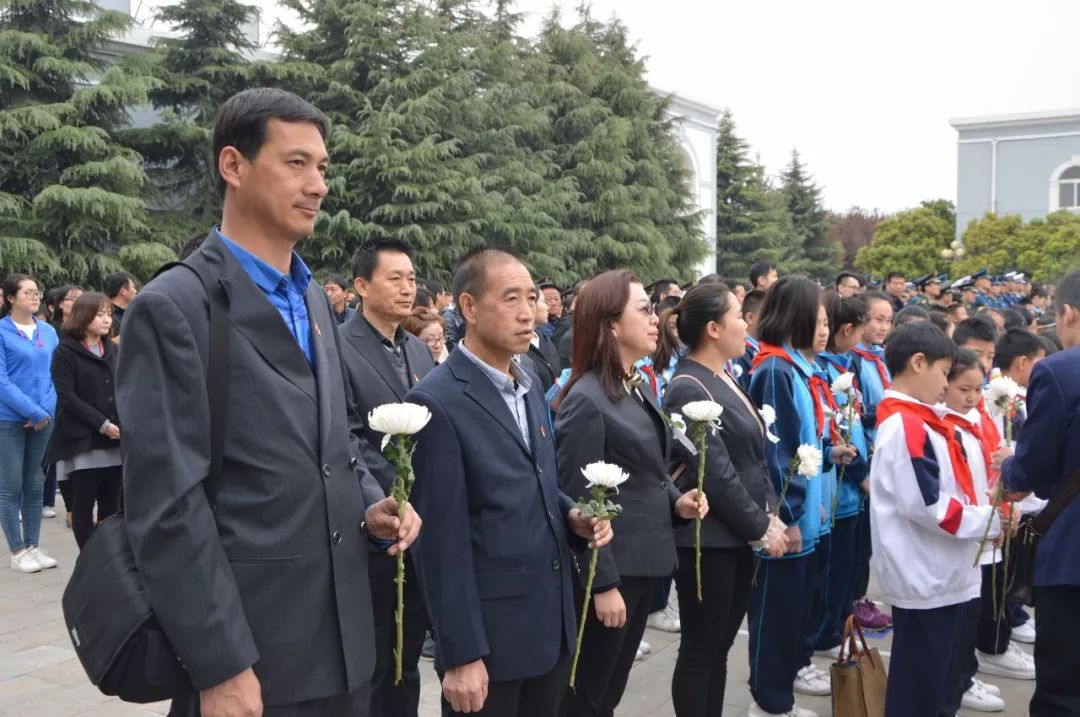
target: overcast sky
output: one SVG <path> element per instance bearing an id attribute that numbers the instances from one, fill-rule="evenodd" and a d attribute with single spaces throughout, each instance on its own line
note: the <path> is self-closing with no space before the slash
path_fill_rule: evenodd
<path id="1" fill-rule="evenodd" d="M 935 197 L 956 198 L 956 135 L 948 120 L 957 117 L 1080 108 L 1080 59 L 1076 34 L 1080 24 L 1080 4 L 1074 0 L 905 0 L 901 2 L 838 0 L 788 1 L 766 0 L 592 0 L 593 16 L 603 20 L 615 14 L 627 25 L 647 63 L 651 83 L 733 113 L 740 134 L 749 141 L 771 175 L 778 173 L 796 147 L 823 190 L 826 206 L 837 211 L 856 206 L 895 211 Z M 530 15 L 525 34 L 534 35 L 542 17 L 557 5 L 568 23 L 579 0 L 518 0 L 518 9 Z M 264 21 L 280 15 L 272 0 L 254 0 L 265 9 Z"/>

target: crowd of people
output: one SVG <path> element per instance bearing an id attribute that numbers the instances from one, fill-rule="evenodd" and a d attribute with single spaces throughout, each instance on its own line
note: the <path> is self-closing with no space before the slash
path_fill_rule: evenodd
<path id="1" fill-rule="evenodd" d="M 670 697 L 677 717 L 722 715 L 730 651 L 744 619 L 749 627 L 750 715 L 814 716 L 794 695 L 828 695 L 834 686 L 813 656 L 838 657 L 845 621 L 894 634 L 885 714 L 891 717 L 1005 710 L 999 689 L 975 675 L 1037 680 L 1032 717 L 1080 714 L 1080 693 L 1070 674 L 1080 622 L 1072 613 L 1080 584 L 1075 543 L 1080 516 L 1067 510 L 1039 550 L 1039 623 L 1016 602 L 995 610 L 1003 573 L 1003 538 L 1024 514 L 1035 514 L 1080 460 L 1077 417 L 1080 271 L 1054 287 L 1031 284 L 1022 274 L 874 279 L 843 271 L 830 286 L 756 262 L 746 283 L 712 274 L 686 284 L 666 278 L 647 284 L 627 270 L 608 270 L 564 290 L 501 248 L 482 249 L 461 260 L 450 286 L 416 277 L 413 249 L 400 239 L 373 239 L 354 252 L 348 274 L 315 281 L 293 247 L 311 232 L 326 186 L 326 117 L 304 100 L 279 90 L 251 90 L 231 98 L 218 113 L 213 139 L 224 203 L 223 219 L 191 253 L 140 291 L 130 274 L 110 276 L 101 293 L 66 285 L 46 292 L 25 273 L 4 280 L 0 338 L 0 518 L 15 570 L 30 573 L 57 566 L 40 545 L 40 518 L 49 516 L 58 484 L 78 546 L 85 549 L 97 522 L 124 508 L 135 559 L 157 619 L 191 678 L 191 690 L 174 699 L 171 715 L 418 715 L 422 655 L 433 656 L 447 715 L 610 717 L 621 702 L 633 664 L 652 649 L 643 639 L 647 624 L 681 634 Z M 229 366 L 222 473 L 211 491 L 208 378 L 209 324 L 205 287 L 215 284 L 228 295 Z M 396 470 L 368 416 L 375 407 L 396 402 L 418 403 L 431 413 L 412 455 L 416 483 L 407 507 L 389 497 Z M 588 495 L 585 468 L 602 460 L 630 475 L 614 499 L 623 510 L 615 522 L 588 517 L 576 504 Z M 679 425 L 685 406 L 698 400 L 719 403 L 724 412 L 701 453 Z M 987 412 L 986 383 L 1000 374 L 1022 390 L 1015 416 Z M 396 556 L 405 551 L 402 681 L 394 681 Z M 585 569 L 596 550 L 593 598 L 583 613 Z M 584 626 L 576 685 L 567 685 L 580 620 Z M 821 451 L 814 471 L 794 470 L 806 445 Z M 695 567 L 695 521 L 701 521 L 700 598 Z M 1008 489 L 1009 508 L 992 504 L 999 481 Z M 883 602 L 868 598 L 873 571 Z M 1034 643 L 1034 659 L 1016 643 Z"/>

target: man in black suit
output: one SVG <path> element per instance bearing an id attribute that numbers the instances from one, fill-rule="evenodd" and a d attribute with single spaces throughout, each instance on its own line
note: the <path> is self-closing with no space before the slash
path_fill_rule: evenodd
<path id="1" fill-rule="evenodd" d="M 392 553 L 406 549 L 419 532 L 419 520 L 409 507 L 404 521 L 359 459 L 359 448 L 350 433 L 349 405 L 334 322 L 326 298 L 293 247 L 312 232 L 325 193 L 327 118 L 297 96 L 276 89 L 254 89 L 234 95 L 219 109 L 212 138 L 224 201 L 222 220 L 190 258 L 227 295 L 229 348 L 227 418 L 221 479 L 212 499 L 204 489 L 211 452 L 207 374 L 209 343 L 208 300 L 200 279 L 185 267 L 172 267 L 146 286 L 126 312 L 116 398 L 125 427 L 126 518 L 135 559 L 154 613 L 191 678 L 193 692 L 174 699 L 171 715 L 214 717 L 365 715 L 368 707 L 367 687 L 374 658 L 366 547 L 369 539 L 386 540 Z"/>
<path id="2" fill-rule="evenodd" d="M 465 259 L 454 278 L 453 296 L 466 322 L 466 336 L 448 359 L 408 393 L 407 400 L 429 407 L 433 417 L 417 438 L 413 499 L 421 511 L 430 510 L 424 540 L 417 545 L 416 564 L 437 637 L 436 670 L 442 675 L 443 714 L 476 713 L 498 717 L 554 717 L 566 687 L 576 626 L 571 584 L 570 532 L 601 546 L 610 542 L 611 525 L 581 516 L 570 498 L 559 492 L 553 437 L 547 427 L 544 401 L 536 378 L 512 361 L 513 355 L 525 353 L 532 337 L 537 294 L 527 268 L 511 255 L 498 250 L 484 250 Z"/>
<path id="3" fill-rule="evenodd" d="M 395 239 L 379 239 L 361 246 L 352 257 L 354 288 L 363 299 L 362 310 L 339 328 L 347 377 L 361 422 L 357 429 L 364 461 L 386 495 L 390 494 L 396 470 L 379 449 L 384 435 L 366 426 L 366 418 L 372 409 L 384 404 L 402 402 L 410 388 L 436 366 L 425 343 L 401 328 L 401 322 L 410 315 L 416 292 L 416 279 L 409 246 Z M 371 685 L 371 717 L 415 717 L 419 711 L 420 677 L 417 667 L 428 622 L 411 559 L 406 561 L 403 678 L 402 685 L 394 686 L 393 654 L 396 644 L 395 613 L 396 607 L 396 559 L 372 545 L 368 565 L 374 611 L 376 659 Z"/>

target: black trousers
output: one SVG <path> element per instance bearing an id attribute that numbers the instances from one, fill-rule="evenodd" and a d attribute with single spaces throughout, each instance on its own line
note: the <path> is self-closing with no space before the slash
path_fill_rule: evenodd
<path id="1" fill-rule="evenodd" d="M 886 696 L 885 717 L 955 717 L 963 696 L 971 684 L 968 666 L 973 656 L 980 600 L 976 600 L 933 609 L 906 609 L 897 607 L 893 609 L 894 633 Z"/>
<path id="2" fill-rule="evenodd" d="M 396 557 L 380 552 L 370 551 L 368 567 L 374 615 L 376 661 L 371 681 L 370 717 L 417 717 L 420 697 L 420 677 L 418 665 L 426 632 L 430 624 L 412 561 L 407 555 L 405 562 L 403 679 L 400 685 L 394 685 L 395 671 L 396 629 L 395 614 L 397 597 L 395 580 L 397 567 Z"/>
<path id="3" fill-rule="evenodd" d="M 67 513 L 71 513 L 74 505 L 74 494 L 70 479 L 59 481 L 58 484 L 59 491 L 63 499 L 65 510 Z"/>
<path id="4" fill-rule="evenodd" d="M 94 528 L 94 508 L 97 507 L 97 518 L 99 522 L 119 511 L 122 486 L 122 466 L 114 466 L 106 468 L 82 470 L 73 472 L 68 479 L 72 486 L 74 504 L 72 511 L 72 527 L 77 544 L 80 549 L 86 544 Z"/>
<path id="5" fill-rule="evenodd" d="M 570 656 L 563 655 L 553 669 L 544 675 L 538 677 L 513 681 L 489 682 L 488 695 L 480 712 L 468 713 L 477 717 L 556 717 L 568 683 L 570 668 Z M 462 714 L 453 710 L 448 701 L 442 696 L 442 716 L 447 717 Z"/>
<path id="6" fill-rule="evenodd" d="M 853 599 L 861 599 L 866 597 L 869 585 L 870 569 L 870 560 L 872 553 L 871 531 L 869 501 L 869 497 L 867 497 L 858 515 L 856 530 L 856 546 L 855 559 L 853 565 L 853 584 L 852 589 Z"/>
<path id="7" fill-rule="evenodd" d="M 623 628 L 611 629 L 606 627 L 597 619 L 593 600 L 586 613 L 578 618 L 586 620 L 576 679 L 576 689 L 567 691 L 561 712 L 564 717 L 612 717 L 623 695 L 636 652 L 642 638 L 650 611 L 657 578 L 649 577 L 622 577 L 619 590 L 626 605 L 627 619 Z M 583 590 L 575 580 L 575 603 L 580 606 L 584 598 Z"/>
<path id="8" fill-rule="evenodd" d="M 295 704 L 263 707 L 263 717 L 367 717 L 369 700 L 368 688 L 366 685 L 351 693 Z M 173 700 L 169 712 L 169 717 L 201 717 L 199 693 L 192 693 Z"/>
<path id="9" fill-rule="evenodd" d="M 1080 640 L 1080 586 L 1035 587 L 1036 611 L 1036 640 L 1034 653 L 1036 668 L 1036 687 L 1030 706 L 1030 717 L 1075 717 L 1080 714 L 1080 683 L 1075 652 Z"/>
<path id="10" fill-rule="evenodd" d="M 672 698 L 676 717 L 721 717 L 724 709 L 728 654 L 750 603 L 752 577 L 756 558 L 749 547 L 726 549 L 702 549 L 702 602 L 697 602 L 696 591 L 695 555 L 692 548 L 679 548 L 679 567 L 675 576 L 678 593 L 682 631 L 672 682 Z"/>
<path id="11" fill-rule="evenodd" d="M 857 531 L 858 515 L 837 519 L 832 529 L 831 539 L 828 545 L 828 557 L 823 591 L 821 616 L 818 622 L 814 648 L 818 650 L 832 649 L 840 644 L 845 621 L 852 612 L 854 576 L 854 564 L 857 551 Z"/>
<path id="12" fill-rule="evenodd" d="M 813 583 L 816 578 L 817 556 L 815 552 L 803 556 L 762 560 L 751 598 L 748 617 L 749 637 L 750 691 L 758 705 L 767 712 L 780 714 L 790 711 L 794 704 L 793 683 L 798 671 L 804 664 L 802 657 L 806 623 Z"/>
<path id="13" fill-rule="evenodd" d="M 982 572 L 981 601 L 978 623 L 976 647 L 981 652 L 994 655 L 1004 654 L 1009 646 L 1012 632 L 1008 610 L 1002 610 L 1001 602 L 1004 598 L 1005 586 L 1005 573 L 1003 563 L 999 563 L 995 572 L 993 565 L 985 565 L 981 567 Z M 997 583 L 997 614 L 995 610 L 993 592 L 995 579 Z"/>

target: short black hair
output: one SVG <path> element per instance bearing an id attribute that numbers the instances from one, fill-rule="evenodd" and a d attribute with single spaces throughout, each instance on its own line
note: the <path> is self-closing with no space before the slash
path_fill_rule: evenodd
<path id="1" fill-rule="evenodd" d="M 861 288 L 865 286 L 865 279 L 861 276 L 853 272 L 847 271 L 843 271 L 837 275 L 834 281 L 834 286 L 839 287 L 841 281 L 847 278 L 855 278 Z"/>
<path id="2" fill-rule="evenodd" d="M 867 308 L 865 303 L 857 297 L 842 298 L 836 292 L 831 292 L 825 300 L 826 313 L 828 317 L 830 333 L 828 346 L 831 350 L 835 345 L 834 341 L 838 330 L 848 323 L 857 329 L 865 324 L 867 320 Z"/>
<path id="3" fill-rule="evenodd" d="M 742 302 L 742 308 L 743 314 L 750 313 L 758 314 L 761 305 L 764 301 L 767 294 L 766 290 L 754 289 L 747 293 Z"/>
<path id="4" fill-rule="evenodd" d="M 1037 335 L 1045 350 L 1048 357 L 1063 349 L 1052 337 L 1044 334 L 1039 334 Z"/>
<path id="5" fill-rule="evenodd" d="M 767 275 L 772 271 L 776 269 L 775 263 L 767 260 L 760 260 L 753 263 L 749 269 L 749 277 L 750 283 L 753 288 L 757 288 L 757 280 Z"/>
<path id="6" fill-rule="evenodd" d="M 956 356 L 953 360 L 951 368 L 948 377 L 949 382 L 955 381 L 964 371 L 975 369 L 981 374 L 980 375 L 984 374 L 984 369 L 978 356 L 975 352 L 969 349 L 958 347 Z"/>
<path id="7" fill-rule="evenodd" d="M 413 307 L 415 308 L 419 307 L 430 308 L 434 308 L 434 296 L 425 289 L 423 288 L 418 288 L 415 295 Z"/>
<path id="8" fill-rule="evenodd" d="M 893 271 L 888 273 L 885 279 L 885 283 L 889 283 L 892 279 L 897 278 L 906 279 L 905 273 L 901 272 Z"/>
<path id="9" fill-rule="evenodd" d="M 136 280 L 134 276 L 127 272 L 115 272 L 105 277 L 103 285 L 105 295 L 111 299 L 116 298 L 130 283 L 134 284 Z"/>
<path id="10" fill-rule="evenodd" d="M 931 311 L 929 314 L 929 320 L 937 326 L 947 333 L 952 324 L 950 320 L 944 312 Z"/>
<path id="11" fill-rule="evenodd" d="M 1066 305 L 1073 307 L 1074 310 L 1080 310 L 1080 270 L 1067 274 L 1057 286 L 1054 301 L 1056 310 L 1058 314 L 1062 314 L 1062 308 Z"/>
<path id="12" fill-rule="evenodd" d="M 951 316 L 956 314 L 963 310 L 967 309 L 965 305 L 961 303 L 956 303 L 951 305 L 946 308 L 947 313 Z"/>
<path id="13" fill-rule="evenodd" d="M 325 141 L 329 133 L 330 123 L 327 117 L 313 105 L 295 94 L 276 88 L 263 87 L 245 90 L 233 95 L 222 104 L 215 117 L 212 138 L 213 160 L 216 173 L 218 159 L 223 149 L 230 146 L 235 147 L 247 160 L 254 160 L 266 139 L 266 129 L 270 119 L 277 119 L 287 122 L 309 122 L 316 126 Z M 218 172 L 217 181 L 219 195 L 224 196 L 226 184 Z"/>
<path id="14" fill-rule="evenodd" d="M 440 281 L 432 279 L 427 279 L 422 282 L 426 289 L 433 297 L 443 293 L 445 293 L 445 285 Z"/>
<path id="15" fill-rule="evenodd" d="M 462 294 L 467 293 L 476 298 L 481 297 L 486 289 L 488 271 L 491 266 L 508 261 L 520 261 L 515 255 L 506 249 L 496 248 L 486 248 L 471 251 L 461 263 L 455 273 L 452 285 L 454 304 L 459 307 Z"/>
<path id="16" fill-rule="evenodd" d="M 994 365 L 1004 370 L 1008 370 L 1019 357 L 1024 356 L 1033 359 L 1041 352 L 1045 351 L 1045 347 L 1037 335 L 1024 328 L 1012 328 L 1005 331 L 996 343 Z"/>
<path id="17" fill-rule="evenodd" d="M 354 253 L 351 259 L 351 269 L 354 277 L 370 281 L 379 262 L 378 255 L 382 252 L 401 253 L 413 260 L 413 252 L 411 247 L 403 241 L 392 238 L 378 238 L 370 241 L 360 246 Z"/>
<path id="18" fill-rule="evenodd" d="M 894 377 L 902 375 L 907 369 L 910 359 L 917 354 L 923 354 L 930 363 L 945 359 L 955 361 L 957 353 L 957 347 L 940 328 L 928 321 L 914 321 L 899 327 L 889 337 L 885 351 L 885 360 L 887 368 Z"/>
<path id="19" fill-rule="evenodd" d="M 892 298 L 887 294 L 879 290 L 871 290 L 863 293 L 862 298 L 866 303 L 869 311 L 872 301 L 881 301 L 887 303 L 892 309 L 893 305 Z"/>
<path id="20" fill-rule="evenodd" d="M 1015 306 L 1004 309 L 1000 312 L 1004 317 L 1006 331 L 1013 328 L 1020 328 L 1029 326 L 1032 320 L 1030 312 L 1021 306 Z"/>
<path id="21" fill-rule="evenodd" d="M 953 337 L 957 346 L 962 346 L 970 340 L 991 342 L 996 344 L 998 332 L 993 320 L 986 316 L 979 315 L 957 323 Z"/>
<path id="22" fill-rule="evenodd" d="M 817 326 L 821 296 L 821 290 L 817 283 L 805 277 L 797 276 L 786 276 L 779 280 L 769 289 L 762 307 L 757 328 L 759 340 L 779 346 L 789 342 L 794 349 L 807 349 L 813 347 Z"/>
<path id="23" fill-rule="evenodd" d="M 325 278 L 322 283 L 324 287 L 327 284 L 334 284 L 343 290 L 346 291 L 350 290 L 351 286 L 343 276 L 339 274 L 331 274 Z"/>
<path id="24" fill-rule="evenodd" d="M 898 326 L 915 321 L 925 321 L 930 320 L 930 315 L 927 310 L 919 306 L 911 305 L 913 306 L 907 306 L 898 311 L 893 318 L 893 325 Z"/>

